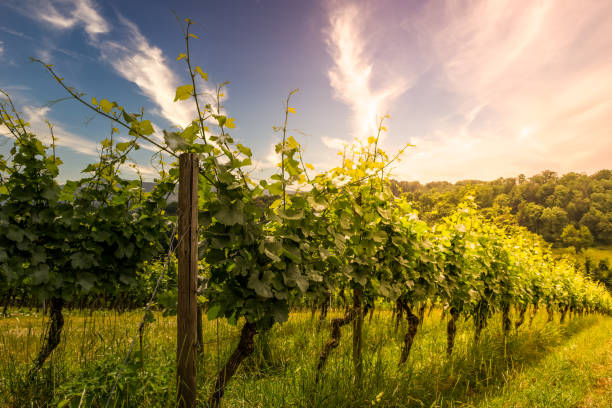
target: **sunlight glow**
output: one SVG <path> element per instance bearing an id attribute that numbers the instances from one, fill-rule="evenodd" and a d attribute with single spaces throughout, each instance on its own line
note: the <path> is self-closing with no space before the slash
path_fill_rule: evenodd
<path id="1" fill-rule="evenodd" d="M 407 81 L 402 78 L 388 78 L 386 84 L 373 91 L 371 84 L 374 66 L 371 62 L 373 51 L 367 48 L 367 40 L 364 36 L 363 30 L 364 24 L 362 16 L 367 14 L 365 7 L 354 4 L 344 4 L 330 11 L 330 26 L 326 38 L 329 52 L 334 62 L 334 66 L 328 72 L 330 83 L 335 92 L 335 96 L 350 106 L 353 112 L 353 135 L 359 139 L 363 139 L 376 133 L 376 117 L 386 114 L 391 102 L 401 95 L 407 88 Z"/>

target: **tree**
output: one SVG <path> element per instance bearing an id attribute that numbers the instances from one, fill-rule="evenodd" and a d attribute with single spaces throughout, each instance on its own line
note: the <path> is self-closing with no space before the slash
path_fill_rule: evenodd
<path id="1" fill-rule="evenodd" d="M 545 240 L 551 242 L 555 242 L 559 241 L 562 231 L 568 223 L 567 213 L 561 207 L 554 207 L 550 208 L 545 208 L 542 212 L 540 219 L 541 225 L 541 233 Z"/>
<path id="2" fill-rule="evenodd" d="M 526 227 L 530 230 L 539 234 L 540 230 L 540 219 L 545 208 L 535 203 L 527 202 L 528 203 L 523 203 L 519 206 L 519 210 L 517 215 L 519 224 Z"/>
<path id="3" fill-rule="evenodd" d="M 561 237 L 561 241 L 564 245 L 569 246 L 574 246 L 578 251 L 593 244 L 593 237 L 588 228 L 583 225 L 577 229 L 573 224 L 568 224 L 563 230 Z"/>

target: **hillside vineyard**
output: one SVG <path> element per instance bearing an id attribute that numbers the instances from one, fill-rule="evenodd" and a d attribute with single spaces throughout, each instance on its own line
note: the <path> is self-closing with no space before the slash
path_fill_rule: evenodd
<path id="1" fill-rule="evenodd" d="M 561 320 L 568 314 L 609 314 L 612 310 L 612 298 L 604 287 L 577 272 L 571 259 L 554 259 L 547 244 L 538 236 L 519 226 L 497 225 L 483 218 L 468 193 L 450 214 L 430 224 L 422 220 L 405 196 L 392 194 L 390 172 L 405 148 L 391 157 L 379 147 L 380 133 L 385 132 L 384 117 L 378 122 L 378 133 L 342 152 L 337 168 L 318 174 L 303 160 L 302 147 L 288 130 L 293 92 L 286 98 L 283 125 L 276 128 L 282 140 L 276 146 L 279 170 L 263 181 L 251 180 L 252 151 L 231 137 L 234 119 L 223 115 L 219 104 L 201 104 L 195 76 L 204 76 L 200 67 L 192 68 L 188 50 L 178 58 L 186 61 L 191 81 L 177 89 L 175 103 L 195 103 L 199 115 L 179 130 L 165 131 L 163 142 L 155 138 L 152 124 L 139 113 L 129 113 L 117 102 L 93 98 L 90 102 L 59 78 L 50 65 L 44 66 L 70 95 L 113 124 L 111 135 L 101 144 L 99 161 L 84 168 L 84 178 L 61 185 L 56 181 L 61 160 L 55 155 L 55 145 L 45 146 L 29 129 L 9 99 L 0 105 L 2 121 L 15 140 L 9 157 L 0 159 L 0 298 L 9 298 L 15 293 L 50 304 L 49 333 L 29 375 L 34 376 L 60 342 L 65 304 L 86 304 L 100 297 L 111 299 L 124 295 L 146 265 L 168 256 L 168 250 L 179 237 L 174 228 L 176 218 L 165 213 L 167 197 L 174 191 L 178 178 L 178 155 L 194 152 L 199 158 L 198 208 L 201 306 L 208 319 L 222 318 L 242 327 L 238 347 L 221 368 L 209 398 L 210 406 L 217 407 L 233 374 L 253 349 L 254 338 L 287 321 L 292 308 L 315 304 L 326 311 L 331 297 L 350 293 L 343 316 L 332 319 L 329 339 L 322 346 L 316 363 L 318 373 L 324 373 L 327 359 L 339 344 L 341 327 L 352 324 L 354 378 L 359 382 L 363 376 L 363 315 L 377 305 L 394 307 L 398 318 L 407 318 L 408 326 L 398 364 L 406 362 L 427 306 L 443 308 L 448 319 L 446 352 L 452 354 L 457 321 L 462 316 L 473 320 L 476 340 L 494 312 L 501 312 L 503 333 L 521 325 L 538 308 L 561 313 Z M 125 180 L 119 170 L 129 163 L 128 155 L 143 143 L 156 147 L 159 173 L 152 191 L 144 192 L 141 180 Z M 510 310 L 516 310 L 517 320 L 510 321 Z M 118 138 L 121 128 L 131 139 Z M 224 84 L 217 87 L 217 101 L 223 90 Z M 261 200 L 271 201 L 269 206 L 261 207 Z M 187 45 L 190 24 L 187 20 Z"/>

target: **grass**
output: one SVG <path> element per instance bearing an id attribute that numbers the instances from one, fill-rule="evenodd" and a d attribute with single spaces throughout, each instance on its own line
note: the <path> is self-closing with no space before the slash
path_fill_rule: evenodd
<path id="1" fill-rule="evenodd" d="M 591 259 L 593 267 L 597 267 L 597 266 L 601 260 L 607 260 L 610 266 L 612 263 L 612 245 L 601 245 L 597 246 L 586 248 L 581 251 L 574 254 L 583 265 L 587 257 Z M 562 255 L 568 253 L 568 250 L 565 248 L 553 248 L 553 253 L 558 255 Z"/>
<path id="2" fill-rule="evenodd" d="M 389 311 L 377 311 L 372 322 L 364 325 L 364 377 L 361 384 L 355 384 L 352 374 L 350 326 L 343 329 L 340 347 L 332 353 L 320 382 L 316 384 L 314 367 L 319 351 L 328 334 L 328 324 L 317 330 L 316 320 L 311 320 L 310 313 L 293 313 L 287 323 L 275 327 L 265 339 L 258 336 L 254 355 L 248 359 L 231 382 L 223 401 L 223 407 L 332 407 L 336 408 L 379 407 L 542 407 L 611 406 L 612 398 L 609 392 L 611 365 L 612 318 L 597 316 L 574 317 L 564 324 L 546 322 L 546 313 L 538 314 L 531 327 L 522 327 L 505 338 L 501 333 L 499 316 L 493 317 L 479 344 L 472 344 L 473 330 L 471 322 L 460 322 L 454 353 L 450 359 L 445 356 L 445 325 L 438 310 L 427 316 L 418 334 L 409 360 L 402 368 L 397 367 L 404 327 L 395 333 Z M 156 315 L 156 321 L 147 326 L 142 352 L 137 340 L 132 358 L 122 364 L 136 331 L 142 313 L 131 312 L 120 315 L 113 312 L 97 311 L 92 313 L 72 312 L 67 315 L 63 341 L 34 383 L 23 383 L 23 378 L 39 347 L 44 322 L 40 315 L 32 311 L 12 310 L 10 318 L 0 318 L 0 407 L 53 407 L 63 404 L 67 407 L 104 407 L 116 378 L 118 383 L 109 407 L 168 407 L 174 405 L 175 318 Z M 218 363 L 223 363 L 237 342 L 238 329 L 219 320 L 219 355 L 217 359 L 217 326 L 214 320 L 204 323 L 204 351 L 199 362 L 199 380 L 200 406 L 204 407 Z"/>
<path id="3" fill-rule="evenodd" d="M 612 265 L 612 245 L 607 246 L 600 246 L 588 248 L 584 249 L 582 253 L 582 258 L 588 257 L 593 260 L 594 265 L 598 265 L 600 260 L 607 260 L 610 265 Z"/>

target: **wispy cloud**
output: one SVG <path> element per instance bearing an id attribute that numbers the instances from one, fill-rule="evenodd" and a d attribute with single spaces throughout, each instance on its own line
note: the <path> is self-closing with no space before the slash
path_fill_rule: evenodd
<path id="1" fill-rule="evenodd" d="M 0 31 L 2 31 L 12 35 L 34 41 L 34 38 L 22 32 L 14 30 L 4 26 L 0 26 Z"/>
<path id="2" fill-rule="evenodd" d="M 329 10 L 329 28 L 326 32 L 327 47 L 334 64 L 328 75 L 336 96 L 352 108 L 355 135 L 362 136 L 372 132 L 375 114 L 385 114 L 393 101 L 412 86 L 436 96 L 427 102 L 444 106 L 419 107 L 431 114 L 426 119 L 410 114 L 391 120 L 410 133 L 389 136 L 398 147 L 407 140 L 416 145 L 396 169 L 398 177 L 424 180 L 445 179 L 492 178 L 523 173 L 532 174 L 547 168 L 562 172 L 576 170 L 590 171 L 609 166 L 609 158 L 612 154 L 612 44 L 609 40 L 612 36 L 612 3 L 601 1 L 544 0 L 528 1 L 504 0 L 446 0 L 425 3 L 421 6 L 393 0 L 382 0 L 376 4 L 346 0 L 337 0 Z M 341 139 L 327 138 L 321 142 L 327 146 L 340 147 Z M 397 73 L 380 80 L 379 69 L 388 69 Z"/>
<path id="3" fill-rule="evenodd" d="M 75 51 L 60 47 L 57 47 L 51 44 L 47 41 L 43 41 L 45 51 L 50 58 L 51 54 L 51 51 L 58 52 L 68 56 L 75 59 L 85 59 L 92 60 L 94 59 L 90 56 L 76 52 Z M 0 30 L 11 35 L 36 43 L 37 46 L 41 46 L 40 41 L 29 35 L 19 31 L 14 30 L 4 26 L 0 26 Z M 40 57 L 40 50 L 38 53 Z"/>
<path id="4" fill-rule="evenodd" d="M 0 57 L 2 57 L 4 53 L 4 44 L 1 40 L 0 42 Z"/>
<path id="5" fill-rule="evenodd" d="M 546 0 L 530 1 L 449 1 L 432 2 L 418 14 L 407 17 L 407 25 L 420 27 L 424 40 L 423 44 L 432 51 L 429 55 L 441 73 L 438 85 L 456 98 L 454 120 L 443 117 L 431 124 L 431 131 L 415 140 L 416 146 L 397 170 L 402 176 L 426 180 L 439 179 L 492 178 L 523 173 L 532 174 L 547 168 L 562 172 L 576 170 L 590 171 L 609 166 L 609 158 L 612 154 L 611 122 L 612 112 L 612 33 L 612 3 L 599 1 Z"/>
<path id="6" fill-rule="evenodd" d="M 339 2 L 332 6 L 329 11 L 329 26 L 324 33 L 329 53 L 333 60 L 333 66 L 328 72 L 328 76 L 336 97 L 349 105 L 353 113 L 353 128 L 354 136 L 360 138 L 366 137 L 375 133 L 377 117 L 386 114 L 392 102 L 404 92 L 409 86 L 408 78 L 398 75 L 389 76 L 389 72 L 385 72 L 387 78 L 375 87 L 373 85 L 374 76 L 378 67 L 374 63 L 375 48 L 366 36 L 373 25 L 365 19 L 369 12 L 368 7 L 365 3 L 350 2 Z"/>
<path id="7" fill-rule="evenodd" d="M 122 78 L 135 84 L 143 95 L 150 99 L 156 107 L 151 113 L 168 121 L 172 126 L 186 127 L 196 116 L 196 110 L 191 101 L 174 102 L 175 89 L 182 83 L 170 65 L 172 61 L 168 59 L 160 48 L 150 43 L 133 22 L 118 14 L 114 24 L 110 23 L 99 10 L 99 6 L 92 0 L 55 0 L 49 1 L 29 0 L 24 8 L 29 10 L 28 16 L 45 23 L 58 30 L 65 30 L 83 28 L 88 35 L 88 41 L 90 45 L 99 50 L 101 58 Z M 42 60 L 50 62 L 53 56 L 51 51 L 56 51 L 76 58 L 81 56 L 63 48 L 49 46 L 37 50 L 38 55 Z M 204 81 L 198 81 L 198 91 L 208 103 L 211 89 Z M 32 40 L 29 35 L 1 26 L 0 29 L 13 35 Z M 154 124 L 155 131 L 153 138 L 162 141 L 161 126 Z M 92 153 L 89 148 L 82 144 L 75 145 L 84 152 Z M 158 151 L 143 141 L 142 146 L 145 150 Z"/>
<path id="8" fill-rule="evenodd" d="M 123 166 L 121 171 L 135 175 L 139 172 L 145 180 L 152 179 L 159 176 L 159 170 L 154 167 L 150 165 L 134 164 L 130 164 L 132 165 Z"/>
<path id="9" fill-rule="evenodd" d="M 195 118 L 196 112 L 191 102 L 173 102 L 176 88 L 183 84 L 169 64 L 173 61 L 168 59 L 160 48 L 150 43 L 133 22 L 121 15 L 117 15 L 116 24 L 111 24 L 99 10 L 99 6 L 94 0 L 53 0 L 49 1 L 29 0 L 25 9 L 29 10 L 28 16 L 60 30 L 83 28 L 88 35 L 90 45 L 99 50 L 102 59 L 121 77 L 135 84 L 142 93 L 156 105 L 157 109 L 154 113 L 176 126 L 186 126 Z M 48 47 L 39 51 L 51 58 L 50 49 L 72 56 L 80 56 L 65 48 Z M 198 81 L 199 92 L 206 98 L 212 89 L 204 82 Z M 0 29 L 25 38 L 32 38 L 25 34 L 1 27 Z"/>
<path id="10" fill-rule="evenodd" d="M 89 0 L 48 0 L 44 1 L 29 1 L 30 6 L 29 9 L 35 18 L 60 29 L 71 29 L 78 26 L 83 27 L 90 37 L 94 37 L 100 34 L 106 33 L 110 31 L 110 26 L 97 10 L 93 1 Z"/>
<path id="11" fill-rule="evenodd" d="M 342 139 L 323 136 L 321 139 L 322 143 L 327 147 L 334 150 L 339 151 L 343 150 L 349 143 L 348 141 Z"/>
<path id="12" fill-rule="evenodd" d="M 96 142 L 83 138 L 68 131 L 59 124 L 53 124 L 53 131 L 56 138 L 56 145 L 65 147 L 76 152 L 90 156 L 96 156 L 98 155 Z M 32 132 L 38 136 L 42 141 L 48 145 L 52 142 L 48 126 L 45 121 L 50 110 L 50 107 L 38 107 L 31 105 L 25 105 L 22 109 L 24 118 L 30 125 Z"/>
<path id="13" fill-rule="evenodd" d="M 120 16 L 119 21 L 126 31 L 121 42 L 109 40 L 94 43 L 100 50 L 102 57 L 121 77 L 136 84 L 142 93 L 154 102 L 159 109 L 158 114 L 174 125 L 185 126 L 195 118 L 195 110 L 190 102 L 173 102 L 176 88 L 180 83 L 178 77 L 170 67 L 169 62 L 161 49 L 151 44 L 141 33 L 137 26 L 126 18 Z"/>

